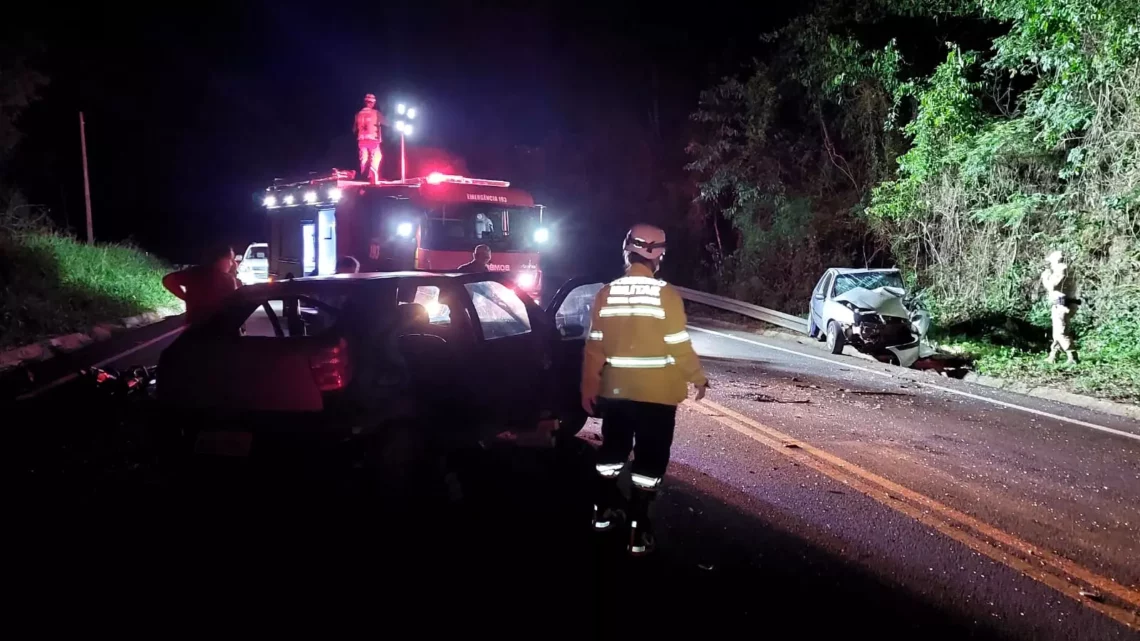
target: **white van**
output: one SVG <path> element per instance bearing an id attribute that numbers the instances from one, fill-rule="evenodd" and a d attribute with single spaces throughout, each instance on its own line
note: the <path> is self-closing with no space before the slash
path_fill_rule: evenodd
<path id="1" fill-rule="evenodd" d="M 269 248 L 267 243 L 254 243 L 249 245 L 240 259 L 240 263 L 237 272 L 238 279 L 245 285 L 269 281 L 268 273 L 269 259 Z"/>

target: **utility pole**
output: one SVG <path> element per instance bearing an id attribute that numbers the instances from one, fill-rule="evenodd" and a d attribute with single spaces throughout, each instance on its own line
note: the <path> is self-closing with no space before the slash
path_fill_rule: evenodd
<path id="1" fill-rule="evenodd" d="M 92 213 L 91 200 L 89 182 L 87 152 L 85 134 L 85 125 L 83 113 L 79 111 L 79 117 L 81 141 L 82 161 L 86 210 L 86 226 L 87 242 L 89 245 L 94 243 Z"/>

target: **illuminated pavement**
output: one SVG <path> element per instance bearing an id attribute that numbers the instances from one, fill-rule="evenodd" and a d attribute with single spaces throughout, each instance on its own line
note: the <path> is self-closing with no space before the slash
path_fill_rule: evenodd
<path id="1" fill-rule="evenodd" d="M 33 445 L 16 488 L 36 517 L 22 520 L 52 562 L 89 577 L 128 574 L 176 595 L 192 579 L 218 580 L 231 590 L 307 610 L 334 606 L 345 617 L 381 617 L 386 630 L 470 635 L 474 632 L 564 638 L 619 638 L 740 635 L 797 638 L 873 635 L 881 639 L 1127 639 L 1139 636 L 1119 622 L 1140 579 L 1140 441 L 1082 425 L 1090 424 L 1129 434 L 1140 433 L 1135 423 L 849 358 L 832 358 L 812 348 L 709 326 L 719 334 L 691 331 L 714 385 L 707 404 L 682 406 L 666 490 L 658 504 L 660 548 L 655 558 L 633 562 L 623 556 L 620 533 L 595 538 L 587 529 L 596 425 L 589 426 L 576 449 L 556 451 L 500 445 L 451 460 L 455 483 L 448 486 L 433 469 L 399 487 L 409 500 L 394 504 L 350 458 L 282 474 L 227 470 L 187 480 L 133 456 L 132 447 L 100 434 L 112 417 L 82 402 L 64 385 L 7 415 L 12 425 L 32 425 L 46 409 L 86 420 L 70 431 Z M 123 364 L 156 360 L 161 340 L 130 355 Z M 28 589 L 59 590 L 43 567 Z M 1079 595 L 1080 577 L 1108 583 Z M 960 393 L 989 397 L 1044 414 L 985 402 Z"/>

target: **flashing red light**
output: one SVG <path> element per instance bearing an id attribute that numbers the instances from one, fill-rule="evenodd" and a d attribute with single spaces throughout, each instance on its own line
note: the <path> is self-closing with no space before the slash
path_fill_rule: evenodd
<path id="1" fill-rule="evenodd" d="M 426 180 L 427 184 L 436 185 L 440 184 L 445 181 L 447 177 L 440 172 L 432 172 L 427 176 Z"/>

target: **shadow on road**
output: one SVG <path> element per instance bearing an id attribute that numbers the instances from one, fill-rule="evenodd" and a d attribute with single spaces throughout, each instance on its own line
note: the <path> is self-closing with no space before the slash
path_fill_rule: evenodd
<path id="1" fill-rule="evenodd" d="M 407 629 L 421 636 L 601 638 L 637 639 L 719 634 L 813 639 L 868 631 L 879 639 L 931 639 L 998 638 L 990 631 L 885 584 L 839 558 L 673 478 L 660 505 L 662 545 L 655 557 L 633 561 L 625 556 L 621 534 L 595 535 L 589 528 L 593 449 L 585 440 L 558 449 L 528 449 L 505 443 L 455 454 L 406 479 L 395 501 L 390 488 L 377 487 L 374 472 L 343 458 L 267 462 L 263 465 L 212 465 L 187 476 L 175 476 L 146 460 L 132 433 L 116 432 L 91 415 L 76 427 L 70 408 L 24 408 L 12 429 L 40 430 L 41 438 L 24 441 L 18 486 L 20 531 L 27 536 L 26 556 L 35 569 L 24 584 L 26 598 L 65 604 L 75 598 L 95 609 L 157 612 L 172 608 L 200 620 L 248 615 L 269 607 L 266 627 L 289 627 L 294 617 L 329 616 L 337 626 L 360 621 L 382 634 Z"/>

